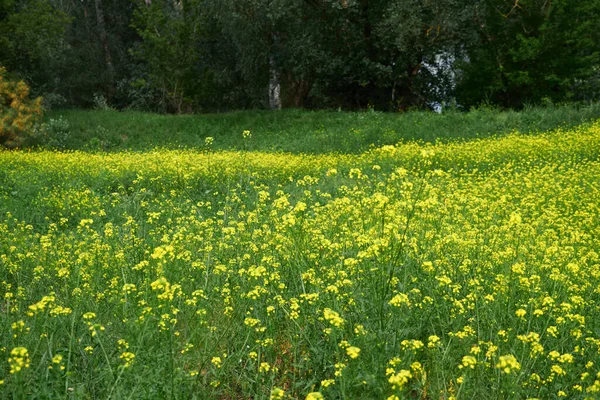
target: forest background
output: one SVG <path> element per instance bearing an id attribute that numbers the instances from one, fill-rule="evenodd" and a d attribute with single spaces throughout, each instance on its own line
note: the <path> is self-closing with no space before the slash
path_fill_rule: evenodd
<path id="1" fill-rule="evenodd" d="M 47 109 L 102 107 L 172 113 L 207 112 L 262 108 L 355 109 L 370 108 L 385 111 L 452 108 L 468 109 L 482 105 L 518 109 L 531 105 L 597 101 L 600 95 L 600 1 L 594 0 L 145 0 L 0 0 L 0 64 L 14 80 L 25 80 L 34 96 L 42 96 Z"/>

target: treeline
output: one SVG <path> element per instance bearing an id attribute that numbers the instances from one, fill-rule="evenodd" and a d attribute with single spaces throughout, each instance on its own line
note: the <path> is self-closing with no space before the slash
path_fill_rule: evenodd
<path id="1" fill-rule="evenodd" d="M 600 94 L 600 1 L 596 0 L 0 0 L 0 62 L 14 78 L 24 79 L 49 107 L 99 107 L 130 108 L 164 112 L 220 111 L 245 108 L 275 108 L 286 107 L 400 110 L 453 104 L 465 108 L 485 104 L 514 109 L 532 104 L 598 100 Z"/>

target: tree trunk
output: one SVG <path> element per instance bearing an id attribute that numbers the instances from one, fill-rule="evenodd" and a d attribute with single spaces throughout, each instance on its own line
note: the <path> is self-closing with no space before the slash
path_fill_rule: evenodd
<path id="1" fill-rule="evenodd" d="M 112 57 L 108 43 L 108 39 L 102 7 L 101 0 L 95 0 L 95 8 L 97 21 L 97 25 L 101 44 L 103 49 L 105 65 L 108 81 L 108 85 L 106 89 L 106 95 L 108 100 L 110 101 L 114 95 L 115 89 L 115 72 Z"/>
<path id="2" fill-rule="evenodd" d="M 301 78 L 296 80 L 289 72 L 282 80 L 283 89 L 282 96 L 282 107 L 304 108 L 303 107 L 312 87 L 312 82 Z"/>
<path id="3" fill-rule="evenodd" d="M 275 61 L 272 54 L 269 59 L 269 103 L 272 110 L 281 110 L 280 85 L 280 80 L 279 73 L 276 68 Z"/>

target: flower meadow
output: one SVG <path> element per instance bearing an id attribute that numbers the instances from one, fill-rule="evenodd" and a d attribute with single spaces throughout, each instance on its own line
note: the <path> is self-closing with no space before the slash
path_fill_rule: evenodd
<path id="1" fill-rule="evenodd" d="M 44 398 L 387 399 L 559 398 L 600 399 L 600 122 L 533 135 L 514 133 L 502 137 L 434 144 L 409 142 L 372 149 L 359 155 L 339 154 L 312 155 L 242 151 L 212 151 L 213 139 L 207 138 L 204 150 L 156 150 L 142 153 L 0 152 L 0 393 L 3 398 Z M 238 136 L 243 143 L 261 139 L 247 131 Z"/>

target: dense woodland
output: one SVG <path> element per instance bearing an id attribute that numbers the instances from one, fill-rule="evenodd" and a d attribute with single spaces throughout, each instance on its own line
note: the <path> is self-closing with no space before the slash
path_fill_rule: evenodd
<path id="1" fill-rule="evenodd" d="M 398 110 L 431 108 L 435 104 L 466 109 L 484 104 L 506 108 L 521 108 L 527 105 L 597 100 L 600 96 L 600 0 L 175 0 L 0 0 L 0 63 L 12 78 L 28 82 L 34 96 L 43 96 L 46 107 L 106 107 L 176 113 L 256 108 L 324 108 Z"/>

